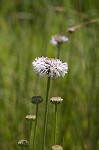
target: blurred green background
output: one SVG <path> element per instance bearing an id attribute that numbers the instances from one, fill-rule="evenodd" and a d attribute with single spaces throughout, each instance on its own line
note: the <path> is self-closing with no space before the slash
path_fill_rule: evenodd
<path id="1" fill-rule="evenodd" d="M 62 104 L 58 108 L 58 120 L 57 143 L 63 146 L 64 150 L 99 150 L 99 22 L 93 23 L 80 28 L 73 33 L 68 33 L 67 29 L 72 26 L 88 20 L 94 19 L 99 17 L 99 0 L 52 0 L 13 0 L 0 0 L 0 150 L 16 150 L 20 149 L 16 142 L 20 139 L 29 139 L 29 124 L 24 117 L 28 114 L 35 114 L 35 106 L 31 104 L 31 97 L 35 95 L 39 95 L 43 96 L 44 100 L 39 107 L 39 114 L 36 138 L 36 150 L 41 150 L 42 140 L 42 132 L 44 116 L 46 85 L 46 78 L 40 78 L 33 72 L 32 61 L 37 57 L 43 56 L 54 57 L 57 55 L 57 50 L 55 46 L 51 45 L 50 40 L 53 35 L 58 33 L 63 34 L 69 37 L 70 41 L 62 45 L 60 58 L 64 62 L 68 62 L 69 67 L 68 74 L 63 78 L 59 78 L 51 82 L 49 99 L 53 96 L 61 96 L 64 100 Z M 54 106 L 49 103 L 49 113 L 47 130 L 46 147 L 49 150 L 53 144 L 53 130 Z"/>

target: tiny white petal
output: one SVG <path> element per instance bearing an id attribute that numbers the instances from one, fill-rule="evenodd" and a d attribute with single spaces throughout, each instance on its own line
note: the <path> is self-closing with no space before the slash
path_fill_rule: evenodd
<path id="1" fill-rule="evenodd" d="M 69 41 L 69 38 L 64 36 L 63 35 L 62 40 L 65 42 Z"/>
<path id="2" fill-rule="evenodd" d="M 57 44 L 57 42 L 54 38 L 53 36 L 50 42 L 51 43 L 56 46 Z"/>

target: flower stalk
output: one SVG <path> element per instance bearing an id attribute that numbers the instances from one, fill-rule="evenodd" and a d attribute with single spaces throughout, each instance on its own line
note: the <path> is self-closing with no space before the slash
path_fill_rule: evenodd
<path id="1" fill-rule="evenodd" d="M 38 104 L 36 104 L 36 117 L 34 129 L 34 130 L 33 143 L 33 150 L 34 150 L 35 146 L 35 141 L 36 131 L 37 125 L 38 113 Z"/>
<path id="2" fill-rule="evenodd" d="M 31 142 L 32 144 L 31 140 L 32 130 L 32 121 L 30 121 L 30 130 L 29 143 L 30 143 L 29 147 L 31 150 L 31 144 L 32 146 Z"/>
<path id="3" fill-rule="evenodd" d="M 50 82 L 50 77 L 48 77 L 47 81 L 47 85 L 46 98 L 45 110 L 44 123 L 43 135 L 43 139 L 42 150 L 45 150 L 45 145 L 46 131 L 47 123 L 48 109 L 48 98 L 49 94 Z"/>
<path id="4" fill-rule="evenodd" d="M 61 43 L 60 43 L 58 44 L 57 45 L 57 57 L 59 60 L 60 54 Z"/>
<path id="5" fill-rule="evenodd" d="M 54 144 L 56 144 L 57 131 L 57 102 L 55 105 L 55 118 L 54 122 L 55 120 L 54 125 Z"/>

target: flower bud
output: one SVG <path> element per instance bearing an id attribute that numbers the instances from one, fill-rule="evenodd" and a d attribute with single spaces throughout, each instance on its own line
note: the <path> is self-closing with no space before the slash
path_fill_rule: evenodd
<path id="1" fill-rule="evenodd" d="M 29 144 L 30 143 L 26 140 L 19 140 L 18 143 L 19 146 L 23 148 L 28 146 Z"/>
<path id="2" fill-rule="evenodd" d="M 31 103 L 36 104 L 38 104 L 42 102 L 43 100 L 44 99 L 40 96 L 33 96 L 31 99 Z"/>
<path id="3" fill-rule="evenodd" d="M 62 146 L 58 145 L 53 145 L 52 148 L 52 150 L 63 150 Z"/>
<path id="4" fill-rule="evenodd" d="M 36 115 L 26 115 L 26 120 L 29 121 L 34 121 L 36 119 Z"/>
<path id="5" fill-rule="evenodd" d="M 53 97 L 49 100 L 54 104 L 59 104 L 64 100 L 60 97 Z"/>

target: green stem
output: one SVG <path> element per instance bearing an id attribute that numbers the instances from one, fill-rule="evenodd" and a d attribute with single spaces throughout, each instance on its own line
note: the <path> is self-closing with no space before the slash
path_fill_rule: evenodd
<path id="1" fill-rule="evenodd" d="M 43 137 L 43 139 L 42 150 L 45 150 L 45 145 L 46 131 L 47 122 L 48 110 L 48 98 L 50 85 L 50 77 L 48 77 L 47 84 L 46 98 L 45 110 L 44 123 Z"/>
<path id="2" fill-rule="evenodd" d="M 30 133 L 29 142 L 29 146 L 31 150 L 31 140 L 32 128 L 32 121 L 30 121 Z"/>
<path id="3" fill-rule="evenodd" d="M 30 133 L 31 135 L 32 125 L 32 121 L 30 121 Z"/>
<path id="4" fill-rule="evenodd" d="M 54 127 L 54 144 L 56 144 L 56 140 L 57 132 L 57 104 L 55 104 L 55 114 Z"/>
<path id="5" fill-rule="evenodd" d="M 57 48 L 58 52 L 57 50 L 57 57 L 59 60 L 60 54 L 60 49 L 61 45 L 62 44 L 58 43 Z"/>
<path id="6" fill-rule="evenodd" d="M 36 104 L 36 118 L 35 122 L 34 131 L 33 144 L 33 150 L 34 150 L 35 139 L 36 131 L 37 124 L 38 112 L 38 104 Z"/>

